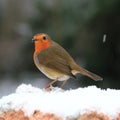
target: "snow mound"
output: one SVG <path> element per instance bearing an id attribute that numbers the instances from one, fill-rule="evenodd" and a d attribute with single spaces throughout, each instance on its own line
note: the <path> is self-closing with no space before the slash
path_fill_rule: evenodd
<path id="1" fill-rule="evenodd" d="M 55 113 L 56 114 L 65 117 L 70 116 L 74 117 L 87 112 L 93 111 L 97 111 L 98 113 L 102 113 L 106 114 L 112 118 L 115 118 L 120 111 L 120 90 L 116 90 L 112 89 L 103 90 L 94 86 L 90 86 L 85 88 L 80 88 L 73 90 L 67 90 L 65 91 L 59 88 L 53 88 L 53 90 L 49 92 L 48 92 L 43 89 L 36 88 L 30 85 L 21 84 L 16 90 L 16 92 L 7 96 L 2 97 L 0 100 L 0 114 L 9 110 L 17 110 L 22 109 L 25 113 L 25 114 L 29 116 L 30 115 L 36 110 L 39 110 L 43 112 Z"/>

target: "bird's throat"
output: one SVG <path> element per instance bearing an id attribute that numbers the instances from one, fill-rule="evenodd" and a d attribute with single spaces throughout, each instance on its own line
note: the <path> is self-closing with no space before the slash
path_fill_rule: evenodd
<path id="1" fill-rule="evenodd" d="M 50 40 L 49 42 L 43 43 L 39 42 L 35 42 L 35 47 L 34 56 L 38 53 L 50 47 L 51 43 Z"/>

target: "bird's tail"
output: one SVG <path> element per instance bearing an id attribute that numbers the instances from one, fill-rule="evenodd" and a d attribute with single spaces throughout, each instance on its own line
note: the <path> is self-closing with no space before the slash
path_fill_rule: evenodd
<path id="1" fill-rule="evenodd" d="M 96 81 L 103 80 L 103 78 L 85 69 L 79 66 L 78 65 L 76 70 L 78 71 L 75 73 L 79 73 L 86 76 L 91 78 L 92 79 Z"/>

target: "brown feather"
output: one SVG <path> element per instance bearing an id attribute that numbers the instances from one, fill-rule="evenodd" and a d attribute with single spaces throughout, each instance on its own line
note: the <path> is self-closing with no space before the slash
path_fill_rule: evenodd
<path id="1" fill-rule="evenodd" d="M 60 47 L 57 43 L 53 42 L 51 47 L 49 47 L 49 48 L 42 51 L 37 54 L 37 58 L 40 65 L 41 64 L 46 67 L 53 69 L 53 71 L 56 71 L 69 76 L 75 78 L 77 78 L 72 74 L 71 70 L 72 72 L 72 70 L 68 61 L 73 61 L 73 60 L 66 51 L 62 48 L 60 48 Z"/>
<path id="2" fill-rule="evenodd" d="M 75 79 L 75 75 L 78 73 L 79 73 L 83 75 L 87 76 L 94 80 L 101 80 L 103 79 L 99 76 L 77 65 L 73 59 L 64 48 L 63 48 L 58 44 L 53 41 L 51 41 L 52 43 L 50 47 L 42 51 L 37 54 L 37 58 L 40 66 L 42 64 L 44 66 L 50 68 L 54 71 L 56 71 L 63 74 L 64 75 L 69 75 L 70 77 L 74 77 Z"/>

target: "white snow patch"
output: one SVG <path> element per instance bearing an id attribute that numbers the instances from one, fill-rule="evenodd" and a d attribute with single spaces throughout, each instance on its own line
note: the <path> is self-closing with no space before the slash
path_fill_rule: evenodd
<path id="1" fill-rule="evenodd" d="M 36 88 L 31 85 L 27 85 L 23 84 L 17 88 L 16 92 L 7 96 L 1 98 L 0 101 L 0 113 L 7 111 L 11 109 L 16 110 L 22 109 L 25 113 L 27 115 L 33 114 L 34 110 L 39 110 L 43 112 L 55 113 L 56 114 L 65 117 L 69 116 L 76 117 L 77 115 L 85 113 L 85 112 L 96 111 L 99 113 L 101 113 L 101 112 L 108 115 L 109 117 L 114 118 L 116 117 L 119 112 L 120 114 L 120 90 L 109 89 L 105 90 L 101 90 L 101 89 L 94 86 L 90 86 L 85 88 L 80 88 L 73 90 L 67 90 L 65 91 L 59 88 L 54 88 L 52 91 L 48 92 L 43 89 Z"/>
<path id="2" fill-rule="evenodd" d="M 103 43 L 107 42 L 106 41 L 106 34 L 104 34 L 103 37 Z"/>

